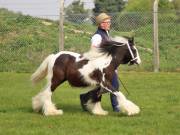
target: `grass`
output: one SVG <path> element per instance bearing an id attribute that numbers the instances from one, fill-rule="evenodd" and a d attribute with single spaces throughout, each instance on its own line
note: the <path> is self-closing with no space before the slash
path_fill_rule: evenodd
<path id="1" fill-rule="evenodd" d="M 40 83 L 36 87 L 32 87 L 29 81 L 30 74 L 24 73 L 0 73 L 0 120 L 0 135 L 50 135 L 126 135 L 177 135 L 180 131 L 180 120 L 179 122 L 180 114 L 180 85 L 179 83 L 180 77 L 179 73 L 160 73 L 128 72 L 122 72 L 120 76 L 130 93 L 131 94 L 127 97 L 141 107 L 141 114 L 130 118 L 113 112 L 110 105 L 109 95 L 107 94 L 103 95 L 102 104 L 104 109 L 109 111 L 109 116 L 95 116 L 81 110 L 79 99 L 79 94 L 85 90 L 86 91 L 89 89 L 72 88 L 66 83 L 62 85 L 55 92 L 53 96 L 53 100 L 56 104 L 58 108 L 62 108 L 64 111 L 64 115 L 60 116 L 56 116 L 46 117 L 40 114 L 33 112 L 31 108 L 31 98 L 38 93 L 40 89 L 44 86 L 44 82 Z M 126 93 L 122 87 L 122 91 L 125 95 Z"/>

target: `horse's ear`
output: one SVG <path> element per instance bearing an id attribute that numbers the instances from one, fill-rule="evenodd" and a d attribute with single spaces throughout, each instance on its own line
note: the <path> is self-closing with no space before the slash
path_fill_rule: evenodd
<path id="1" fill-rule="evenodd" d="M 136 32 L 132 31 L 130 33 L 130 38 L 129 38 L 131 43 L 135 44 L 134 43 L 134 39 L 135 33 Z"/>
<path id="2" fill-rule="evenodd" d="M 130 37 L 128 38 L 129 44 L 130 42 L 133 46 L 134 42 L 134 37 Z"/>
<path id="3" fill-rule="evenodd" d="M 134 37 L 135 36 L 131 37 L 131 40 L 133 44 L 134 42 Z"/>

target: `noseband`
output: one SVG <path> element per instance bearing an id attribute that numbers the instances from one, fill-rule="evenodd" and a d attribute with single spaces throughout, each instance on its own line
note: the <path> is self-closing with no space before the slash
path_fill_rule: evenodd
<path id="1" fill-rule="evenodd" d="M 113 45 L 118 46 L 123 46 L 127 45 L 127 46 L 132 58 L 130 61 L 133 61 L 137 59 L 137 57 L 135 57 L 130 46 L 128 42 L 120 45 L 116 44 Z"/>

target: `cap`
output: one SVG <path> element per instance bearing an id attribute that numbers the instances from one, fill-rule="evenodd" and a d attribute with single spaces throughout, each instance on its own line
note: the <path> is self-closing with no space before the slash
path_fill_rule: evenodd
<path id="1" fill-rule="evenodd" d="M 107 19 L 111 19 L 111 16 L 110 16 L 105 13 L 101 13 L 97 16 L 96 17 L 96 21 L 97 25 L 98 25 L 103 22 L 103 21 Z"/>

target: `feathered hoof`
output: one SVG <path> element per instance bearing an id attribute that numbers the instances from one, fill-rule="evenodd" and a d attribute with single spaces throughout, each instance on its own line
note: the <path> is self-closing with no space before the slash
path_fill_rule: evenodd
<path id="1" fill-rule="evenodd" d="M 108 111 L 92 111 L 91 113 L 94 115 L 102 115 L 103 116 L 108 115 Z"/>
<path id="2" fill-rule="evenodd" d="M 121 112 L 129 116 L 131 116 L 136 115 L 140 113 L 140 108 L 132 102 L 128 100 L 127 99 L 125 103 L 122 107 L 121 105 L 120 108 Z"/>
<path id="3" fill-rule="evenodd" d="M 40 100 L 39 96 L 36 96 L 32 98 L 32 108 L 34 112 L 40 112 L 43 105 L 43 104 Z"/>
<path id="4" fill-rule="evenodd" d="M 63 113 L 63 111 L 61 110 L 54 110 L 50 111 L 47 111 L 49 112 L 45 111 L 42 113 L 46 116 L 60 115 L 64 114 Z"/>

